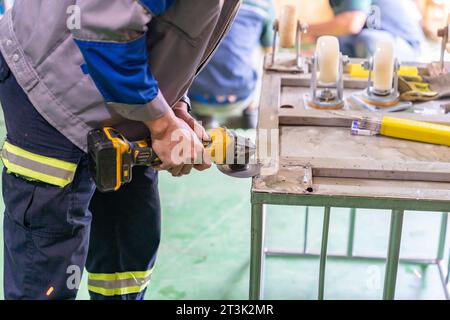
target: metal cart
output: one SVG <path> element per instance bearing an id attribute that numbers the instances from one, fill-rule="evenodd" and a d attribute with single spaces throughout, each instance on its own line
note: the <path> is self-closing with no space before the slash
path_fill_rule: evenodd
<path id="1" fill-rule="evenodd" d="M 318 299 L 324 299 L 326 268 L 327 259 L 341 259 L 371 261 L 386 261 L 383 299 L 394 299 L 398 266 L 400 262 L 424 265 L 435 264 L 438 268 L 445 296 L 448 300 L 449 266 L 444 263 L 444 255 L 448 217 L 450 210 L 450 148 L 381 137 L 353 137 L 349 135 L 351 118 L 384 114 L 350 107 L 345 110 L 336 111 L 308 110 L 301 96 L 309 90 L 310 75 L 275 71 L 266 69 L 263 76 L 263 85 L 260 106 L 259 126 L 257 132 L 258 160 L 263 166 L 262 175 L 253 179 L 252 190 L 250 292 L 250 299 L 262 299 L 264 290 L 264 268 L 266 257 L 279 256 L 318 257 L 320 261 Z M 295 250 L 266 248 L 266 205 L 310 206 L 324 207 L 324 213 L 321 248 L 320 253 L 309 253 L 306 248 Z M 400 249 L 404 211 L 420 211 L 443 212 L 439 234 L 439 244 L 436 257 L 428 259 L 400 258 Z M 377 257 L 354 255 L 356 208 L 392 210 L 391 217 L 387 257 Z M 331 208 L 351 208 L 347 255 L 327 255 Z M 395 116 L 450 124 L 450 115 L 434 116 L 404 112 Z M 344 77 L 345 94 L 364 89 L 366 82 Z M 272 152 L 260 152 L 269 145 Z M 309 176 L 310 182 L 306 188 L 304 179 Z M 336 154 L 328 155 L 331 149 Z M 378 155 L 377 150 L 383 151 Z"/>

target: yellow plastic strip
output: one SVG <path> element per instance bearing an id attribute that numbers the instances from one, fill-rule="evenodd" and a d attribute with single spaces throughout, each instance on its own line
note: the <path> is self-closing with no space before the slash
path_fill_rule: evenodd
<path id="1" fill-rule="evenodd" d="M 140 271 L 113 273 L 88 273 L 88 279 L 93 280 L 105 280 L 109 281 L 120 280 L 134 279 L 141 278 L 147 278 L 153 271 L 153 267 L 152 269 L 145 271 Z"/>
<path id="2" fill-rule="evenodd" d="M 7 159 L 3 158 L 3 162 L 6 168 L 11 172 L 27 178 L 58 186 L 62 188 L 71 183 L 72 179 L 63 179 L 51 176 L 31 170 L 32 169 L 25 168 L 9 162 Z"/>
<path id="3" fill-rule="evenodd" d="M 368 78 L 369 74 L 369 71 L 365 69 L 359 64 L 351 64 L 347 67 L 349 67 L 349 73 L 352 78 Z M 399 76 L 403 76 L 414 77 L 419 76 L 419 71 L 417 67 L 411 66 L 400 66 L 399 71 Z"/>
<path id="4" fill-rule="evenodd" d="M 88 290 L 95 293 L 100 294 L 104 296 L 109 296 L 122 295 L 129 294 L 138 293 L 146 289 L 150 281 L 147 281 L 146 283 L 141 286 L 135 286 L 119 288 L 109 289 L 92 286 L 88 285 Z"/>
<path id="5" fill-rule="evenodd" d="M 387 136 L 404 139 L 434 144 L 450 146 L 450 126 L 442 125 L 419 121 L 389 117 L 382 117 L 381 134 Z"/>
<path id="6" fill-rule="evenodd" d="M 25 150 L 15 146 L 6 141 L 4 144 L 3 148 L 10 152 L 28 159 L 50 166 L 51 166 L 69 171 L 75 172 L 78 164 L 75 164 L 61 160 L 53 158 L 38 155 Z"/>

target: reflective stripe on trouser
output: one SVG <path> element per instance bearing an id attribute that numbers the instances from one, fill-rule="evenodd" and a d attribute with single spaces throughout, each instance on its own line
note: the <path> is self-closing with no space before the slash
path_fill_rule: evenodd
<path id="1" fill-rule="evenodd" d="M 72 163 L 56 159 L 35 154 L 13 145 L 9 142 L 5 142 L 2 150 L 1 157 L 4 164 L 8 171 L 23 177 L 27 179 L 39 181 L 60 187 L 64 187 L 72 182 L 76 171 L 77 165 Z"/>
<path id="2" fill-rule="evenodd" d="M 122 295 L 129 294 L 138 293 L 146 289 L 149 283 L 153 269 L 142 272 L 126 272 L 106 274 L 107 273 L 88 273 L 88 290 L 106 296 Z"/>

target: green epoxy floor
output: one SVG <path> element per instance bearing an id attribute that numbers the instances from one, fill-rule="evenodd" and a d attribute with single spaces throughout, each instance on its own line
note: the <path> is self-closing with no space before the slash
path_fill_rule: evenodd
<path id="1" fill-rule="evenodd" d="M 147 295 L 147 299 L 246 299 L 248 295 L 250 222 L 250 181 L 232 179 L 221 174 L 215 168 L 210 171 L 176 179 L 164 173 L 159 176 L 163 211 L 163 235 L 159 258 Z M 265 297 L 271 299 L 316 299 L 319 259 L 271 258 L 267 261 Z M 364 263 L 328 261 L 325 296 L 328 299 L 378 299 L 382 293 L 384 265 L 379 263 Z M 408 213 L 405 218 L 404 238 L 402 244 L 402 256 L 432 257 L 436 255 L 440 217 L 439 213 Z M 302 248 L 303 244 L 304 228 L 304 207 L 268 207 L 268 245 L 278 247 Z M 444 299 L 437 269 L 434 265 L 424 269 L 414 265 L 400 265 L 397 290 L 397 299 Z M 386 211 L 360 210 L 357 215 L 356 254 L 386 255 L 389 221 L 389 215 Z M 347 209 L 334 209 L 332 214 L 329 253 L 345 253 L 349 214 Z M 310 251 L 318 252 L 320 247 L 322 208 L 311 208 L 308 246 Z M 86 283 L 84 280 L 79 295 L 79 299 L 87 299 Z M 3 257 L 3 245 L 0 253 Z M 0 273 L 3 267 L 0 262 Z M 0 298 L 4 298 L 1 290 Z"/>

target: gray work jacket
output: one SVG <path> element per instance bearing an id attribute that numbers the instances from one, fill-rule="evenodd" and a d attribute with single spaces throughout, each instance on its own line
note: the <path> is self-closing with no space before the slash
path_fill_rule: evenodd
<path id="1" fill-rule="evenodd" d="M 107 126 L 120 127 L 131 132 L 142 124 L 134 117 L 127 117 L 123 110 L 114 108 L 107 104 L 90 75 L 82 70 L 81 66 L 85 63 L 83 55 L 74 40 L 74 34 L 68 27 L 71 12 L 68 8 L 84 1 L 68 0 L 16 0 L 14 8 L 6 13 L 0 24 L 0 50 L 9 67 L 39 113 L 52 125 L 82 150 L 87 151 L 86 137 L 90 130 Z M 158 98 L 169 106 L 173 106 L 187 91 L 195 76 L 208 61 L 225 34 L 237 12 L 241 0 L 178 0 L 162 15 L 151 15 L 146 27 L 146 33 L 151 70 L 158 83 L 160 94 Z M 108 9 L 98 14 L 85 15 L 85 19 L 97 20 L 86 22 L 102 25 L 102 19 L 116 21 L 142 18 L 136 14 L 132 15 L 124 11 L 124 2 L 129 1 L 131 6 L 136 6 L 136 0 L 84 0 L 87 7 L 96 1 L 102 2 Z M 155 108 L 161 107 L 155 103 Z"/>

